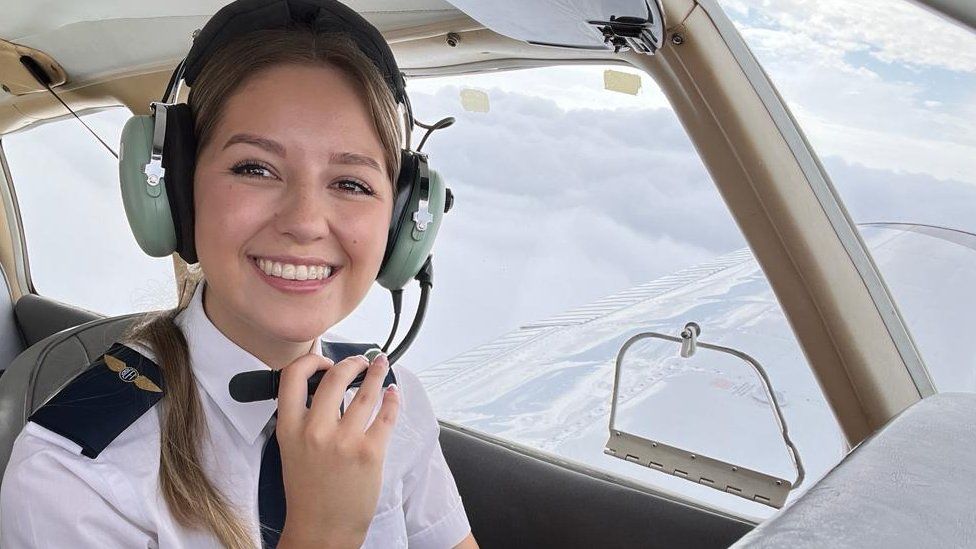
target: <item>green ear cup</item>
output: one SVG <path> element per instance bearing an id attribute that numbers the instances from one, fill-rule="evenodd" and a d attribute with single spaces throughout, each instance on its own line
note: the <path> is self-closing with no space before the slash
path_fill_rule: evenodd
<path id="1" fill-rule="evenodd" d="M 401 289 L 416 275 L 424 264 L 431 251 L 444 214 L 446 198 L 446 186 L 440 175 L 434 170 L 429 170 L 429 197 L 427 208 L 432 217 L 424 231 L 419 230 L 413 216 L 420 208 L 421 192 L 414 192 L 406 209 L 409 215 L 394 237 L 393 249 L 383 266 L 377 279 L 380 285 L 390 290 Z"/>
<path id="2" fill-rule="evenodd" d="M 176 250 L 177 240 L 164 180 L 160 180 L 159 185 L 150 185 L 143 170 L 150 159 L 154 126 L 153 116 L 133 116 L 126 123 L 122 132 L 119 163 L 119 169 L 122 199 L 129 225 L 137 242 L 144 252 L 151 256 L 162 257 L 172 254 Z"/>

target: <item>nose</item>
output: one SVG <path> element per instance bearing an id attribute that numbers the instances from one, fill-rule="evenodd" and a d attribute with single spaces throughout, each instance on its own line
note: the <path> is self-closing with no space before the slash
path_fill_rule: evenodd
<path id="1" fill-rule="evenodd" d="M 328 201 L 316 195 L 316 185 L 308 183 L 300 183 L 287 185 L 274 216 L 276 229 L 282 234 L 288 236 L 297 242 L 310 242 L 326 237 L 330 233 L 329 218 L 330 220 Z"/>

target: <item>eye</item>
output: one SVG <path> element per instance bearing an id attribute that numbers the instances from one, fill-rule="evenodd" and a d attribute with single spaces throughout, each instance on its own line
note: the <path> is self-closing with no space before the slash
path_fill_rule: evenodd
<path id="1" fill-rule="evenodd" d="M 373 191 L 369 186 L 369 185 L 359 180 L 346 178 L 338 180 L 333 183 L 333 187 L 339 189 L 340 191 L 352 194 L 356 194 L 370 196 L 374 195 Z"/>
<path id="2" fill-rule="evenodd" d="M 246 160 L 237 163 L 231 167 L 231 172 L 239 176 L 255 178 L 274 178 L 275 176 L 270 167 L 262 162 L 251 160 Z"/>

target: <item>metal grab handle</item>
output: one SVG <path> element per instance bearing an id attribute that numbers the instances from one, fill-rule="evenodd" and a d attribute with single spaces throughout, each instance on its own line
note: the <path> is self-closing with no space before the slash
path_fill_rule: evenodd
<path id="1" fill-rule="evenodd" d="M 696 323 L 687 323 L 680 338 L 655 332 L 644 332 L 629 338 L 617 354 L 609 424 L 610 435 L 605 452 L 620 458 L 641 463 L 684 478 L 779 508 L 785 500 L 785 493 L 781 493 L 782 497 L 763 496 L 756 492 L 750 496 L 734 485 L 723 482 L 716 483 L 715 477 L 727 478 L 736 477 L 744 479 L 754 487 L 771 483 L 778 487 L 783 486 L 785 481 L 741 467 L 689 452 L 623 432 L 616 428 L 616 414 L 623 357 L 631 346 L 639 341 L 652 338 L 675 342 L 682 345 L 681 357 L 691 357 L 699 347 L 730 354 L 747 362 L 759 376 L 772 408 L 797 475 L 794 483 L 785 485 L 787 490 L 800 486 L 804 479 L 805 473 L 800 456 L 788 433 L 787 427 L 767 374 L 759 363 L 749 355 L 730 348 L 701 342 L 696 339 L 702 330 Z M 690 477 L 684 465 L 674 466 L 678 462 L 694 465 L 696 469 L 706 468 L 709 472 L 708 476 Z M 655 455 L 664 458 L 656 461 Z"/>

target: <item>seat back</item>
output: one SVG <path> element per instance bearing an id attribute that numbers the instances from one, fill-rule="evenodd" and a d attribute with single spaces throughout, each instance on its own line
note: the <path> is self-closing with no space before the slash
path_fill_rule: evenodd
<path id="1" fill-rule="evenodd" d="M 572 549 L 635 547 L 650 549 L 685 547 L 699 549 L 724 549 L 748 532 L 754 525 L 730 516 L 623 485 L 608 478 L 598 478 L 484 439 L 471 432 L 464 432 L 452 426 L 442 424 L 440 440 L 445 458 L 453 474 L 475 537 L 483 549 L 501 548 L 510 549 L 549 547 Z"/>
<path id="2" fill-rule="evenodd" d="M 14 313 L 17 325 L 22 333 L 25 343 L 24 348 L 30 347 L 49 336 L 69 328 L 73 328 L 94 320 L 104 318 L 102 315 L 60 302 L 50 298 L 34 294 L 24 294 L 16 303 L 14 307 Z"/>
<path id="3" fill-rule="evenodd" d="M 120 317 L 100 319 L 54 334 L 33 345 L 14 359 L 0 379 L 0 478 L 7 465 L 14 441 L 31 414 L 57 392 L 63 386 L 104 353 L 125 331 L 138 315 L 127 315 Z"/>

